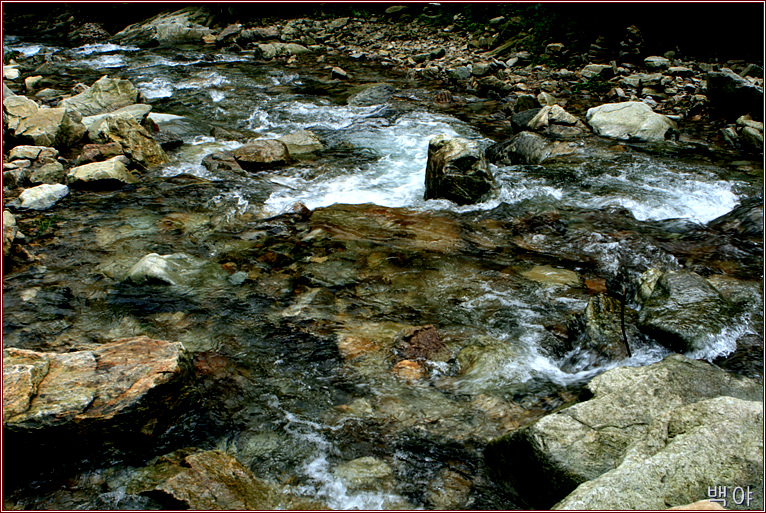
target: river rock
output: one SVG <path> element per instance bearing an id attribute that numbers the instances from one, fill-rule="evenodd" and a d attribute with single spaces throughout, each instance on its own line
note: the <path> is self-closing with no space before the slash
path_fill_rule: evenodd
<path id="1" fill-rule="evenodd" d="M 124 154 L 123 153 L 122 145 L 117 142 L 109 142 L 111 143 L 99 144 L 85 144 L 82 151 L 73 162 L 74 167 L 89 163 L 102 161 L 114 157 Z"/>
<path id="2" fill-rule="evenodd" d="M 351 491 L 388 491 L 393 488 L 394 480 L 393 469 L 386 463 L 372 456 L 366 456 L 348 462 L 338 466 L 335 470 L 335 475 L 341 479 Z"/>
<path id="3" fill-rule="evenodd" d="M 67 172 L 62 163 L 56 161 L 46 163 L 39 167 L 33 170 L 29 178 L 30 182 L 34 184 L 61 184 L 66 182 Z"/>
<path id="4" fill-rule="evenodd" d="M 649 56 L 644 59 L 644 65 L 647 69 L 654 70 L 665 70 L 669 68 L 670 64 L 670 60 L 664 57 L 660 56 Z"/>
<path id="5" fill-rule="evenodd" d="M 210 17 L 208 9 L 203 6 L 194 6 L 171 12 L 164 12 L 148 20 L 128 26 L 123 30 L 112 37 L 112 41 L 141 46 L 173 45 L 180 43 L 186 43 L 201 42 L 203 37 L 207 35 L 215 35 L 210 28 L 204 25 Z"/>
<path id="6" fill-rule="evenodd" d="M 537 509 L 546 509 L 566 496 L 583 483 L 595 479 L 637 456 L 651 464 L 651 453 L 637 453 L 653 448 L 655 453 L 670 444 L 672 419 L 685 413 L 684 406 L 723 396 L 749 401 L 761 401 L 763 386 L 750 379 L 728 373 L 706 362 L 691 360 L 681 355 L 672 355 L 659 362 L 643 367 L 621 367 L 610 370 L 591 380 L 586 387 L 592 398 L 559 411 L 491 442 L 485 451 L 486 462 L 501 482 L 506 482 L 523 494 L 525 499 Z M 681 459 L 676 461 L 679 471 L 671 481 L 696 487 L 709 486 L 712 481 L 699 481 L 696 477 L 698 469 Z M 687 446 L 704 454 L 704 458 L 715 458 L 716 449 L 730 445 L 727 438 L 709 437 L 706 442 Z M 722 465 L 738 472 L 748 469 L 749 461 L 763 456 L 757 451 L 737 461 L 727 455 Z M 634 493 L 646 495 L 647 505 L 656 499 L 652 488 L 636 488 Z M 677 505 L 688 503 L 691 497 L 687 497 Z M 752 471 L 762 473 L 757 466 L 751 466 Z M 732 446 L 725 450 L 731 455 Z M 747 423 L 749 431 L 754 424 Z M 762 427 L 757 436 L 762 436 Z"/>
<path id="7" fill-rule="evenodd" d="M 608 79 L 614 77 L 614 71 L 611 65 L 595 64 L 588 64 L 582 68 L 580 72 L 581 76 L 587 79 L 590 79 L 594 77 L 598 77 L 604 79 Z"/>
<path id="8" fill-rule="evenodd" d="M 76 110 L 83 116 L 92 116 L 111 112 L 136 103 L 138 96 L 138 91 L 129 80 L 115 79 L 104 76 L 85 91 L 75 96 L 62 100 L 58 106 Z"/>
<path id="9" fill-rule="evenodd" d="M 34 161 L 38 161 L 41 163 L 53 162 L 60 153 L 54 148 L 43 146 L 38 146 L 20 145 L 20 146 L 13 147 L 9 153 L 9 162 L 18 159 L 28 159 Z"/>
<path id="10" fill-rule="evenodd" d="M 69 188 L 66 185 L 58 184 L 44 184 L 39 186 L 24 190 L 19 197 L 21 201 L 21 208 L 36 210 L 45 210 L 51 207 L 59 200 L 66 196 L 69 192 Z"/>
<path id="11" fill-rule="evenodd" d="M 118 117 L 132 118 L 140 124 L 146 119 L 152 108 L 149 104 L 133 104 L 108 113 L 99 114 L 92 116 L 83 117 L 82 122 L 88 129 L 90 139 L 95 140 L 93 135 L 98 133 L 98 127 L 107 116 Z"/>
<path id="12" fill-rule="evenodd" d="M 156 253 L 152 253 L 145 256 L 130 268 L 127 274 L 126 280 L 135 284 L 156 283 L 161 283 L 166 285 L 192 287 L 210 278 L 220 281 L 227 277 L 226 273 L 216 264 L 197 259 L 185 253 L 178 253 L 166 255 L 160 255 Z"/>
<path id="13" fill-rule="evenodd" d="M 486 149 L 486 157 L 490 162 L 501 165 L 530 164 L 538 164 L 553 158 L 574 153 L 577 149 L 573 144 L 562 142 L 552 142 L 540 135 L 532 132 L 524 131 L 505 141 L 494 144 Z"/>
<path id="14" fill-rule="evenodd" d="M 748 198 L 743 201 L 736 207 L 732 211 L 709 222 L 707 226 L 712 229 L 742 236 L 761 238 L 763 237 L 763 223 L 764 219 L 763 208 L 763 199 L 760 195 L 752 198 Z"/>
<path id="15" fill-rule="evenodd" d="M 92 142 L 101 143 L 117 142 L 121 145 L 123 153 L 133 161 L 146 168 L 162 165 L 169 162 L 169 157 L 153 138 L 149 132 L 131 117 L 116 117 L 108 114 L 100 123 L 91 128 L 90 134 Z"/>
<path id="16" fill-rule="evenodd" d="M 239 173 L 245 173 L 244 169 L 239 164 L 231 151 L 224 151 L 220 152 L 215 152 L 204 157 L 201 163 L 206 169 L 213 173 L 217 173 L 223 171 L 231 171 Z"/>
<path id="17" fill-rule="evenodd" d="M 137 183 L 138 179 L 128 170 L 123 163 L 117 160 L 111 159 L 103 162 L 97 162 L 76 167 L 71 169 L 67 175 L 67 183 L 74 186 L 79 186 L 92 185 L 104 187 L 112 187 L 116 185 Z"/>
<path id="18" fill-rule="evenodd" d="M 678 131 L 675 122 L 666 116 L 654 112 L 646 103 L 632 101 L 628 102 L 605 104 L 588 110 L 586 116 L 587 121 L 595 133 L 602 136 L 625 140 L 632 139 L 643 141 L 663 141 Z"/>
<path id="19" fill-rule="evenodd" d="M 247 171 L 260 171 L 266 169 L 275 168 L 290 163 L 292 160 L 287 146 L 284 142 L 277 140 L 255 140 L 240 147 L 232 151 L 232 154 L 240 166 Z"/>
<path id="20" fill-rule="evenodd" d="M 763 88 L 756 85 L 727 68 L 723 68 L 719 71 L 711 71 L 707 73 L 707 95 L 713 115 L 731 119 L 735 119 L 744 114 L 749 113 L 758 119 L 763 116 Z"/>
<path id="21" fill-rule="evenodd" d="M 409 328 L 399 333 L 395 339 L 394 348 L 398 357 L 404 360 L 425 361 L 447 361 L 450 356 L 450 351 L 441 339 L 436 328 L 432 325 Z"/>
<path id="22" fill-rule="evenodd" d="M 495 187 L 495 181 L 488 166 L 483 153 L 476 142 L 461 138 L 454 138 L 443 135 L 439 135 L 430 140 L 429 144 L 425 183 L 426 188 L 425 199 L 436 199 L 441 198 L 448 199 L 460 205 L 476 203 L 482 201 L 489 196 Z"/>
<path id="23" fill-rule="evenodd" d="M 309 510 L 326 509 L 326 506 L 315 500 L 297 497 L 283 491 L 277 486 L 256 477 L 253 472 L 228 453 L 217 450 L 184 449 L 160 457 L 149 466 L 138 469 L 126 488 L 128 493 L 150 496 L 168 509 L 176 509 L 182 505 L 183 509 L 200 510 L 256 510 L 301 509 Z"/>
<path id="24" fill-rule="evenodd" d="M 647 280 L 647 273 L 641 277 L 646 284 L 653 283 L 642 291 L 644 298 L 639 317 L 639 329 L 672 350 L 680 352 L 692 352 L 704 355 L 732 321 L 732 305 L 704 278 L 693 272 L 685 270 L 664 272 L 655 279 Z"/>
<path id="25" fill-rule="evenodd" d="M 552 509 L 599 510 L 628 509 L 655 510 L 686 504 L 690 498 L 705 498 L 709 487 L 727 485 L 731 494 L 736 486 L 751 487 L 761 491 L 763 484 L 763 402 L 749 401 L 728 397 L 716 397 L 673 409 L 654 422 L 648 439 L 635 442 L 629 446 L 624 459 L 617 468 L 581 485 Z M 741 509 L 763 510 L 762 494 L 755 492 L 751 503 Z M 738 509 L 733 496 L 729 496 L 728 507 Z"/>
<path id="26" fill-rule="evenodd" d="M 65 426 L 82 436 L 87 436 L 89 432 L 105 430 L 113 435 L 126 429 L 152 435 L 157 417 L 166 417 L 179 398 L 175 383 L 186 378 L 190 369 L 190 358 L 180 342 L 168 342 L 142 337 L 134 337 L 103 344 L 96 349 L 63 353 L 47 353 L 7 347 L 3 353 L 3 374 L 4 390 L 3 421 L 4 429 L 37 437 L 44 436 L 42 430 Z M 175 397 L 163 393 L 165 389 Z"/>
<path id="27" fill-rule="evenodd" d="M 259 58 L 267 60 L 270 60 L 277 57 L 281 57 L 305 54 L 312 52 L 308 48 L 296 43 L 268 43 L 266 44 L 258 44 L 255 48 L 255 55 Z"/>
<path id="28" fill-rule="evenodd" d="M 353 106 L 363 106 L 380 105 L 386 103 L 391 97 L 396 90 L 390 84 L 378 84 L 367 87 L 361 91 L 353 94 L 348 98 L 347 103 Z"/>
<path id="29" fill-rule="evenodd" d="M 276 140 L 284 143 L 288 151 L 289 155 L 295 155 L 316 152 L 325 148 L 317 136 L 312 132 L 308 130 L 300 130 L 300 131 L 285 135 Z"/>
<path id="30" fill-rule="evenodd" d="M 9 210 L 3 210 L 3 256 L 6 257 L 10 255 L 12 245 L 18 233 L 15 216 Z"/>
<path id="31" fill-rule="evenodd" d="M 13 131 L 13 135 L 21 141 L 28 142 L 36 146 L 58 147 L 63 148 L 75 144 L 81 140 L 85 131 L 79 113 L 63 108 L 42 109 L 33 101 L 21 96 L 13 96 L 4 100 L 3 104 L 8 128 Z"/>

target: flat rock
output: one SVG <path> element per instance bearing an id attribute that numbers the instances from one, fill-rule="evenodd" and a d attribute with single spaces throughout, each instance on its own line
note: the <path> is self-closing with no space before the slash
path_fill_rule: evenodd
<path id="1" fill-rule="evenodd" d="M 73 168 L 69 172 L 67 176 L 67 183 L 74 185 L 96 184 L 100 183 L 105 186 L 110 186 L 118 183 L 129 184 L 137 183 L 138 179 L 131 173 L 123 163 L 117 160 L 108 160 L 103 162 L 98 162 L 87 164 Z"/>
<path id="2" fill-rule="evenodd" d="M 297 155 L 299 154 L 310 153 L 324 149 L 324 146 L 316 135 L 312 132 L 308 130 L 300 130 L 300 131 L 285 135 L 277 139 L 279 141 L 285 144 L 290 155 Z"/>
<path id="3" fill-rule="evenodd" d="M 232 151 L 233 156 L 241 167 L 248 171 L 258 171 L 271 168 L 275 168 L 287 164 L 292 161 L 287 145 L 283 142 L 278 140 L 255 140 Z"/>

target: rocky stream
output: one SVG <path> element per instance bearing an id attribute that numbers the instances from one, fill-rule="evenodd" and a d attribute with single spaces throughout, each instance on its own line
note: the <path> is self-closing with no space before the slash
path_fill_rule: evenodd
<path id="1" fill-rule="evenodd" d="M 705 63 L 631 52 L 641 34 L 628 26 L 623 60 L 605 61 L 595 52 L 574 67 L 563 44 L 548 44 L 542 62 L 524 49 L 524 32 L 505 45 L 491 34 L 514 21 L 493 19 L 474 39 L 458 27 L 418 26 L 428 37 L 411 41 L 395 7 L 384 17 L 211 25 L 200 6 L 167 12 L 111 35 L 98 26 L 82 27 L 77 45 L 59 45 L 6 29 L 3 41 L 3 509 L 449 509 L 665 509 L 711 498 L 710 487 L 747 488 L 753 495 L 727 509 L 763 508 L 763 279 L 762 62 Z"/>

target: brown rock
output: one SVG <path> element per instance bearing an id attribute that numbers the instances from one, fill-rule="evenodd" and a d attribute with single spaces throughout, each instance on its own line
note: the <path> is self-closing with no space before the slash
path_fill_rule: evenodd
<path id="1" fill-rule="evenodd" d="M 693 511 L 716 510 L 727 510 L 721 504 L 716 502 L 712 502 L 708 500 L 701 500 L 690 504 L 668 508 L 667 510 L 686 510 Z"/>
<path id="2" fill-rule="evenodd" d="M 394 374 L 408 383 L 412 383 L 425 378 L 427 374 L 426 370 L 421 363 L 410 360 L 402 360 L 395 365 L 392 370 Z"/>
<path id="3" fill-rule="evenodd" d="M 233 151 L 232 153 L 238 164 L 244 169 L 248 171 L 257 171 L 284 165 L 292 161 L 287 147 L 283 142 L 276 140 L 256 140 L 245 145 Z"/>
<path id="4" fill-rule="evenodd" d="M 436 361 L 444 361 L 449 358 L 450 352 L 446 345 L 442 342 L 436 329 L 432 324 L 426 326 L 416 327 L 405 330 L 398 335 L 395 342 L 396 353 L 404 360 L 414 360 L 423 361 L 427 360 Z"/>
<path id="5" fill-rule="evenodd" d="M 338 341 L 338 348 L 342 356 L 347 360 L 352 360 L 366 353 L 377 351 L 379 347 L 376 343 L 364 337 L 352 336 L 346 336 Z"/>

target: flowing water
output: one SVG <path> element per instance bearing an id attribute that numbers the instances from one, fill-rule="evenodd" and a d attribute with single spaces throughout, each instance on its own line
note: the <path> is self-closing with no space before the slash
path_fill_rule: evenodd
<path id="1" fill-rule="evenodd" d="M 636 340 L 631 359 L 605 361 L 562 346 L 554 331 L 586 307 L 589 297 L 582 279 L 613 276 L 626 261 L 639 268 L 681 266 L 675 257 L 652 245 L 630 246 L 629 229 L 660 233 L 652 241 L 687 232 L 724 214 L 761 188 L 756 178 L 708 159 L 651 153 L 607 142 L 579 143 L 577 158 L 562 166 L 492 166 L 500 190 L 484 203 L 460 207 L 444 200 L 423 200 L 428 141 L 438 134 L 467 137 L 486 147 L 493 142 L 480 121 L 481 99 L 460 96 L 454 110 L 429 102 L 432 90 L 416 88 L 373 67 L 357 72 L 371 83 L 387 81 L 398 89 L 386 105 L 355 107 L 344 103 L 351 91 L 321 67 L 256 63 L 250 54 L 221 54 L 197 47 L 152 51 L 110 44 L 63 49 L 7 39 L 5 50 L 65 59 L 62 81 L 91 83 L 104 74 L 130 79 L 153 109 L 151 117 L 161 129 L 182 137 L 184 145 L 170 153 L 171 164 L 145 173 L 140 184 L 117 191 L 76 191 L 43 216 L 52 226 L 38 250 L 46 260 L 6 276 L 4 328 L 5 346 L 64 351 L 140 334 L 182 342 L 194 355 L 201 395 L 199 409 L 164 438 L 156 453 L 186 446 L 225 450 L 286 493 L 321 500 L 332 509 L 431 508 L 510 509 L 518 506 L 516 496 L 496 486 L 482 463 L 482 444 L 575 398 L 585 381 L 611 367 L 644 365 L 663 358 L 669 351 L 646 337 Z M 18 504 L 28 508 L 157 508 L 155 500 L 130 493 L 129 482 L 140 464 L 119 459 L 84 469 L 64 486 L 55 478 L 30 484 L 16 493 Z M 277 170 L 255 174 L 211 173 L 200 162 L 209 153 L 241 147 L 242 142 L 209 135 L 214 127 L 270 139 L 308 128 L 319 136 L 326 149 Z M 454 358 L 428 363 L 428 378 L 414 383 L 392 375 L 392 343 L 403 327 L 435 324 Z M 179 286 L 123 283 L 127 270 L 144 255 L 186 253 L 198 262 Z M 732 353 L 742 335 L 761 335 L 760 286 L 741 287 L 749 309 L 695 357 L 712 359 Z M 549 232 L 505 234 L 506 213 L 556 213 L 581 235 L 554 243 L 555 218 Z M 384 475 L 361 486 L 347 478 L 342 469 L 372 455 Z M 459 475 L 447 498 L 432 484 Z M 309 220 L 289 212 L 297 201 L 314 211 Z M 230 276 L 220 267 L 232 261 L 238 271 Z"/>

